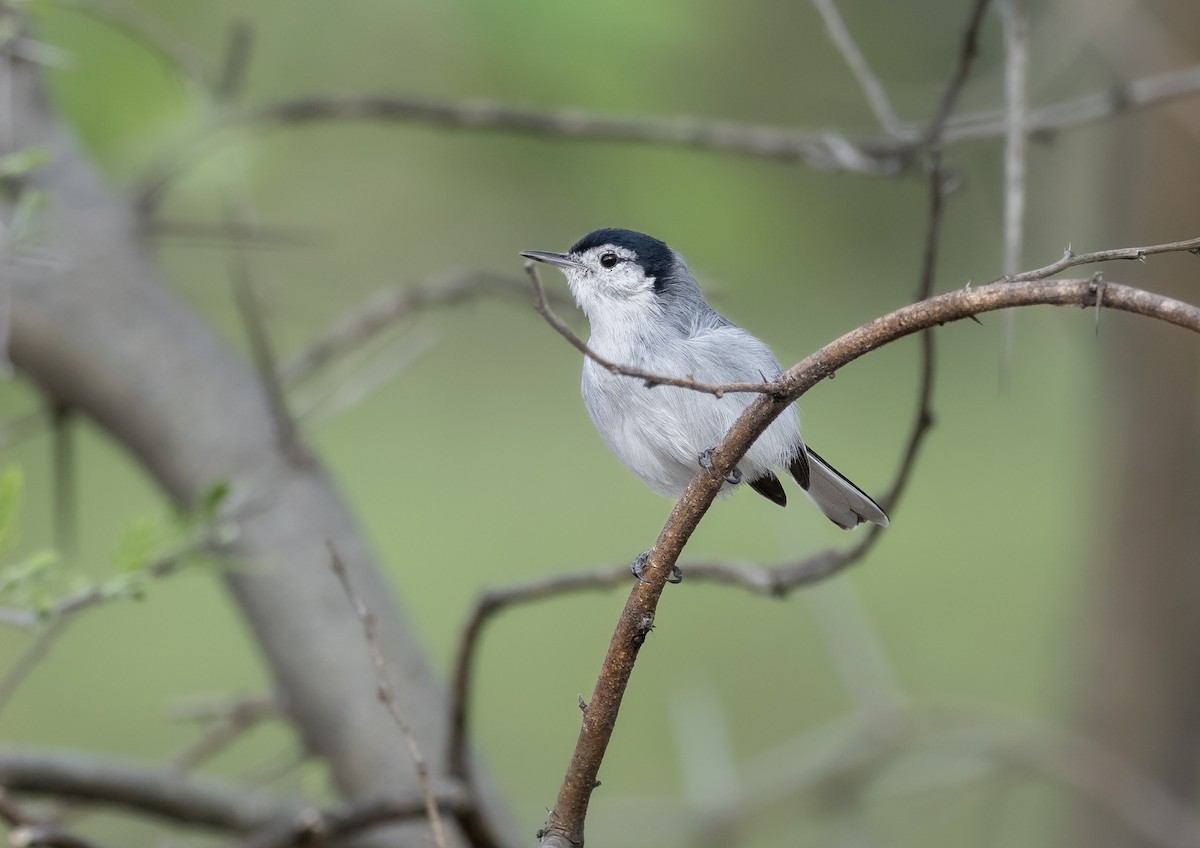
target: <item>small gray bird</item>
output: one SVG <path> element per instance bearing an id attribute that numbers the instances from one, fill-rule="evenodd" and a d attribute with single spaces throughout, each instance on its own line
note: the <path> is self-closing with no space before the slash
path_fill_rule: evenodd
<path id="1" fill-rule="evenodd" d="M 585 235 L 566 254 L 538 251 L 523 252 L 521 256 L 561 268 L 575 299 L 591 325 L 590 348 L 609 361 L 666 376 L 687 377 L 708 384 L 769 381 L 782 374 L 782 366 L 767 345 L 708 306 L 683 257 L 658 239 L 628 229 L 606 228 Z M 700 466 L 711 469 L 712 451 L 754 397 L 743 392 L 720 397 L 672 386 L 647 387 L 643 381 L 612 373 L 588 357 L 584 359 L 582 396 L 595 427 L 616 457 L 656 492 L 679 498 Z M 744 480 L 761 495 L 784 507 L 787 496 L 773 469 L 784 467 L 823 513 L 841 528 L 850 529 L 865 521 L 888 526 L 888 517 L 876 502 L 804 444 L 799 433 L 797 408 L 794 404 L 757 439 L 721 488 L 724 495 Z"/>

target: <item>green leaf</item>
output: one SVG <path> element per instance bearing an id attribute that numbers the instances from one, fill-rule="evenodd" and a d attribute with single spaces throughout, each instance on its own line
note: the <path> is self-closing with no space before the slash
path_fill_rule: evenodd
<path id="1" fill-rule="evenodd" d="M 153 562 L 163 544 L 163 530 L 162 523 L 153 519 L 143 519 L 136 522 L 122 533 L 112 557 L 113 569 L 119 573 L 128 573 L 143 570 Z"/>

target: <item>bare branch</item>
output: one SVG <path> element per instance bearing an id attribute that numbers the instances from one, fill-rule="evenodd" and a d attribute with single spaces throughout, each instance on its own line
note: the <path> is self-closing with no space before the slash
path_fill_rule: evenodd
<path id="1" fill-rule="evenodd" d="M 1194 97 L 1200 92 L 1200 65 L 1116 85 L 1104 91 L 1030 110 L 1024 128 L 1027 134 L 1043 136 L 1050 133 L 1117 116 L 1129 111 L 1167 103 L 1173 100 Z M 1006 133 L 1007 110 L 988 110 L 959 116 L 949 121 L 944 139 L 947 143 L 999 137 Z"/>
<path id="2" fill-rule="evenodd" d="M 1146 257 L 1159 254 L 1183 252 L 1200 253 L 1200 237 L 1175 242 L 1139 247 L 1112 249 L 1076 255 L 1069 247 L 1060 260 L 1040 268 L 1014 275 L 998 278 L 991 282 L 1022 282 L 1046 279 L 1064 270 L 1081 265 L 1120 260 L 1132 260 L 1143 261 Z"/>
<path id="3" fill-rule="evenodd" d="M 484 625 L 497 613 L 511 606 L 578 591 L 607 589 L 628 584 L 631 578 L 628 565 L 582 573 L 572 573 L 537 579 L 516 585 L 486 591 L 476 602 L 459 639 L 452 678 L 450 733 L 447 747 L 448 775 L 469 781 L 471 777 L 467 753 L 469 746 L 469 708 L 472 701 L 474 663 Z"/>
<path id="4" fill-rule="evenodd" d="M 250 832 L 296 814 L 308 805 L 303 799 L 289 799 L 243 786 L 183 775 L 174 770 L 127 759 L 49 750 L 16 750 L 4 748 L 0 750 L 0 784 L 10 792 L 116 807 L 172 822 L 240 833 Z"/>
<path id="5" fill-rule="evenodd" d="M 446 102 L 399 94 L 371 95 L 313 95 L 279 102 L 220 120 L 182 149 L 174 150 L 148 172 L 134 193 L 143 214 L 157 203 L 162 192 L 185 164 L 203 153 L 228 131 L 335 121 L 385 121 L 477 132 L 503 132 L 550 138 L 583 139 L 677 147 L 804 165 L 822 171 L 844 171 L 891 178 L 924 166 L 920 153 L 931 137 L 921 137 L 915 124 L 901 126 L 901 137 L 850 138 L 832 133 L 790 128 L 704 120 L 693 117 L 658 118 L 602 116 L 581 111 L 551 111 L 519 108 L 491 101 Z M 1200 93 L 1200 66 L 1128 83 L 1087 97 L 1043 107 L 1030 112 L 1026 133 L 1044 133 Z M 1003 136 L 1007 130 L 1004 110 L 990 110 L 951 118 L 945 97 L 937 119 L 927 126 L 944 125 L 940 140 L 944 144 Z"/>
<path id="6" fill-rule="evenodd" d="M 446 848 L 446 839 L 437 799 L 431 786 L 428 766 L 421 752 L 411 729 L 402 714 L 384 655 L 376 635 L 375 617 L 367 608 L 352 586 L 348 570 L 331 543 L 327 543 L 331 559 L 331 567 L 336 575 L 357 617 L 361 623 L 376 675 L 378 700 L 384 705 L 403 737 L 417 772 L 424 803 L 425 812 L 430 824 L 434 841 L 439 848 Z"/>
<path id="7" fill-rule="evenodd" d="M 1155 318 L 1200 333 L 1200 307 L 1127 286 L 1099 284 L 1090 279 L 995 284 L 951 292 L 896 310 L 841 337 L 788 370 L 778 381 L 785 394 L 775 396 L 763 394 L 751 403 L 712 454 L 713 470 L 700 470 L 677 503 L 646 561 L 646 582 L 636 583 L 621 615 L 592 696 L 586 706 L 579 738 L 556 802 L 542 831 L 543 845 L 581 843 L 588 804 L 639 650 L 653 626 L 656 607 L 671 569 L 728 474 L 770 422 L 811 387 L 864 354 L 907 335 L 989 311 L 1037 304 L 1094 307 L 1103 289 L 1103 306 Z"/>
<path id="8" fill-rule="evenodd" d="M 972 8 L 964 34 L 960 40 L 960 50 L 955 70 L 946 86 L 938 108 L 925 130 L 922 143 L 929 148 L 936 149 L 942 146 L 946 124 L 952 115 L 962 90 L 965 86 L 971 67 L 978 52 L 979 33 L 989 0 L 975 0 Z"/>
<path id="9" fill-rule="evenodd" d="M 222 119 L 182 148 L 170 152 L 149 170 L 132 193 L 143 216 L 154 208 L 171 180 L 192 160 L 206 152 L 232 130 L 262 129 L 337 121 L 385 121 L 475 132 L 498 132 L 550 138 L 603 140 L 612 142 L 679 147 L 804 165 L 825 172 L 849 171 L 878 176 L 895 176 L 911 169 L 911 150 L 891 139 L 863 145 L 833 133 L 708 120 L 691 117 L 655 118 L 601 116 L 577 110 L 551 111 L 523 108 L 483 100 L 447 102 L 400 94 L 358 95 L 310 95 L 278 102 Z"/>
<path id="10" fill-rule="evenodd" d="M 9 797 L 3 786 L 0 786 L 0 819 L 8 823 L 12 829 L 9 835 L 9 842 L 18 848 L 84 848 L 92 848 L 93 844 L 66 832 L 58 827 L 41 821 L 24 811 L 22 807 Z"/>
<path id="11" fill-rule="evenodd" d="M 891 136 L 912 139 L 914 134 L 906 131 L 898 118 L 882 85 L 852 36 L 833 0 L 812 0 L 813 4 L 821 15 L 831 39 L 840 52 L 860 85 L 875 116 L 884 130 Z"/>
<path id="12" fill-rule="evenodd" d="M 235 20 L 228 25 L 226 46 L 221 68 L 213 87 L 214 97 L 220 102 L 231 102 L 241 93 L 249 65 L 254 44 L 254 31 L 250 24 L 243 20 Z"/>
<path id="13" fill-rule="evenodd" d="M 484 273 L 470 273 L 458 275 L 434 277 L 412 286 L 398 286 L 381 290 L 334 322 L 326 331 L 302 350 L 285 361 L 279 369 L 280 379 L 289 384 L 302 380 L 337 357 L 358 349 L 387 329 L 423 309 L 462 303 L 481 295 L 496 294 L 508 296 L 527 291 L 519 281 L 507 276 Z"/>
<path id="14" fill-rule="evenodd" d="M 301 464 L 307 461 L 307 452 L 301 441 L 296 423 L 288 406 L 276 365 L 274 350 L 263 316 L 251 271 L 249 258 L 237 242 L 226 253 L 229 278 L 235 301 L 252 354 L 257 374 L 271 414 L 280 450 L 292 462 Z M 227 202 L 224 221 L 232 230 L 247 225 L 246 215 L 241 213 L 233 202 Z"/>
<path id="15" fill-rule="evenodd" d="M 312 426 L 360 403 L 374 391 L 392 381 L 396 375 L 407 368 L 435 345 L 439 336 L 432 332 L 420 332 L 413 337 L 382 352 L 367 364 L 356 368 L 351 377 L 326 381 L 326 384 L 302 395 L 295 395 L 292 404 L 297 418 Z"/>
<path id="16" fill-rule="evenodd" d="M 177 714 L 195 721 L 203 721 L 211 725 L 198 739 L 172 760 L 172 765 L 179 771 L 191 771 L 228 747 L 236 740 L 267 719 L 279 717 L 282 711 L 275 696 L 255 696 L 237 699 L 214 710 L 211 706 L 207 712 L 201 712 L 194 707 L 189 710 L 176 710 Z"/>
<path id="17" fill-rule="evenodd" d="M 237 844 L 235 848 L 289 848 L 297 845 L 334 843 L 375 827 L 406 819 L 413 819 L 427 814 L 426 800 L 422 799 L 386 800 L 365 802 L 328 810 L 310 808 L 292 816 L 292 820 L 267 828 Z M 467 797 L 461 790 L 448 788 L 435 792 L 435 801 L 439 807 L 457 813 L 465 812 L 471 806 Z"/>
<path id="18" fill-rule="evenodd" d="M 6 707 L 20 686 L 37 665 L 43 661 L 70 621 L 70 617 L 60 617 L 51 621 L 37 636 L 0 679 L 0 713 Z"/>
<path id="19" fill-rule="evenodd" d="M 118 808 L 173 823 L 247 835 L 247 845 L 261 846 L 293 844 L 298 836 L 328 833 L 346 837 L 379 825 L 426 816 L 424 798 L 381 798 L 327 810 L 302 797 L 284 797 L 238 784 L 197 777 L 127 759 L 45 750 L 21 751 L 0 748 L 0 785 L 10 792 Z M 460 813 L 469 807 L 469 800 L 459 784 L 447 783 L 436 788 L 437 801 L 442 808 Z"/>

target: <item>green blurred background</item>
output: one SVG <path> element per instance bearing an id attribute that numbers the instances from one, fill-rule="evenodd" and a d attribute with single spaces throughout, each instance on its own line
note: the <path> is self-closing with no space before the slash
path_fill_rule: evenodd
<path id="1" fill-rule="evenodd" d="M 778 602 L 688 581 L 667 591 L 626 700 L 588 822 L 596 845 L 687 844 L 692 806 L 753 794 L 799 768 L 853 711 L 903 700 L 976 704 L 1069 723 L 1100 492 L 1093 426 L 1104 378 L 1095 363 L 1109 327 L 1137 319 L 1107 314 L 1097 335 L 1091 313 L 1034 309 L 1018 315 L 1011 358 L 1004 355 L 1005 317 L 994 315 L 939 330 L 935 428 L 886 538 L 867 560 L 831 583 Z M 770 343 L 785 365 L 911 297 L 918 282 L 927 204 L 925 181 L 821 174 L 800 167 L 666 148 L 440 131 L 413 125 L 329 124 L 231 136 L 172 183 L 161 214 L 168 221 L 219 220 L 224 193 L 243 176 L 258 221 L 302 234 L 301 244 L 254 249 L 253 268 L 279 349 L 288 353 L 374 290 L 450 270 L 488 270 L 521 279 L 520 249 L 562 250 L 596 226 L 648 230 L 684 253 L 717 307 Z M 425 313 L 389 338 L 414 361 L 351 410 L 305 419 L 306 434 L 337 476 L 438 666 L 446 670 L 465 614 L 484 587 L 626 561 L 652 543 L 671 506 L 622 469 L 595 435 L 578 396 L 580 358 L 518 297 Z M 306 93 L 400 92 L 622 114 L 677 115 L 874 134 L 870 111 L 808 3 L 308 2 L 138 2 L 215 68 L 231 21 L 248 22 L 255 40 L 241 101 L 251 106 Z M 153 585 L 146 601 L 111 604 L 78 620 L 0 716 L 0 739 L 167 760 L 196 736 L 170 713 L 182 699 L 263 692 L 268 684 L 249 634 L 211 574 L 198 569 Z M 577 595 L 508 612 L 488 630 L 481 659 L 475 732 L 482 754 L 529 835 L 552 803 L 579 726 L 576 696 L 590 691 L 625 592 Z M 67 64 L 52 73 L 55 98 L 114 182 L 128 186 L 213 116 L 159 55 L 77 3 L 23 3 Z M 805 437 L 867 491 L 889 487 L 914 413 L 919 344 L 907 339 L 857 362 L 803 398 Z M 1098 178 L 1119 154 L 1108 126 L 1071 130 L 1031 150 L 1025 268 L 1052 262 L 1069 243 L 1080 251 L 1195 235 L 1124 230 L 1106 214 L 1112 188 Z M 955 57 L 965 4 L 844 1 L 840 8 L 904 119 L 931 115 Z M 1119 40 L 1130 6 L 1054 2 L 1035 17 L 1031 96 L 1037 104 L 1092 92 L 1119 78 L 1165 69 L 1133 62 L 1137 46 Z M 868 820 L 892 845 L 974 842 L 995 801 L 996 784 L 948 754 L 911 761 L 896 787 L 881 783 Z M 1001 275 L 1001 144 L 992 140 L 950 148 L 946 163 L 962 180 L 948 204 L 938 291 Z M 122 450 L 80 423 L 78 552 L 70 567 L 103 576 L 124 531 L 166 506 Z M 779 562 L 852 541 L 797 497 L 786 512 L 745 493 L 715 506 L 684 556 Z M 221 247 L 201 240 L 161 238 L 154 248 L 174 291 L 243 349 Z M 25 548 L 53 545 L 49 436 L 4 448 L 3 462 L 26 473 Z M 1046 841 L 1059 827 L 1061 796 L 1021 786 L 1006 799 L 997 844 Z M 269 775 L 290 763 L 295 742 L 279 727 L 258 731 L 210 767 L 221 776 Z M 760 820 L 745 844 L 785 845 L 838 830 L 839 812 L 815 800 L 801 812 Z M 999 18 L 992 13 L 963 109 L 999 106 L 1002 63 Z M 152 844 L 157 830 L 98 818 L 92 832 L 130 844 Z M 0 414 L 15 415 L 38 403 L 26 386 L 0 383 Z M 0 630 L 0 670 L 13 665 L 29 638 Z M 282 781 L 313 791 L 321 777 L 301 768 Z M 353 378 L 354 368 L 310 388 L 297 403 Z"/>

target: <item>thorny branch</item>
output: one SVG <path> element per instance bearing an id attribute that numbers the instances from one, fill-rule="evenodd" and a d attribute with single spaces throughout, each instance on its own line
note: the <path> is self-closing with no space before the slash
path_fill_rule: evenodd
<path id="1" fill-rule="evenodd" d="M 488 591 L 478 599 L 459 637 L 452 679 L 450 737 L 448 745 L 449 775 L 469 780 L 469 764 L 466 757 L 474 662 L 484 625 L 497 613 L 511 606 L 578 591 L 610 589 L 628 583 L 628 567 L 624 565 L 590 572 L 559 575 Z M 757 594 L 781 597 L 798 588 L 818 582 L 861 560 L 878 539 L 881 528 L 873 525 L 852 548 L 842 551 L 828 550 L 796 562 L 770 566 L 721 562 L 695 562 L 684 565 L 689 579 L 734 585 Z M 934 376 L 934 344 L 932 329 L 922 332 L 921 374 L 916 415 L 895 481 L 882 502 L 886 512 L 892 512 L 907 484 L 921 445 L 933 422 L 931 407 Z M 924 300 L 932 294 L 946 191 L 945 176 L 937 159 L 930 180 L 930 214 L 920 281 L 914 300 Z"/>
<path id="2" fill-rule="evenodd" d="M 1036 304 L 1087 307 L 1102 306 L 1154 318 L 1200 333 L 1200 307 L 1128 286 L 1099 283 L 1092 279 L 1000 283 L 954 291 L 907 306 L 851 331 L 791 368 L 778 379 L 779 395 L 760 395 L 739 418 L 713 454 L 713 471 L 700 470 L 676 505 L 646 561 L 647 581 L 635 584 L 617 626 L 591 699 L 587 703 L 579 739 L 557 800 L 542 833 L 543 845 L 557 847 L 582 844 L 587 808 L 637 655 L 653 625 L 656 608 L 666 579 L 688 539 L 711 504 L 724 479 L 775 417 L 814 385 L 861 356 L 888 343 L 920 331 L 995 310 Z M 1198 241 L 1180 243 L 1182 250 Z"/>

